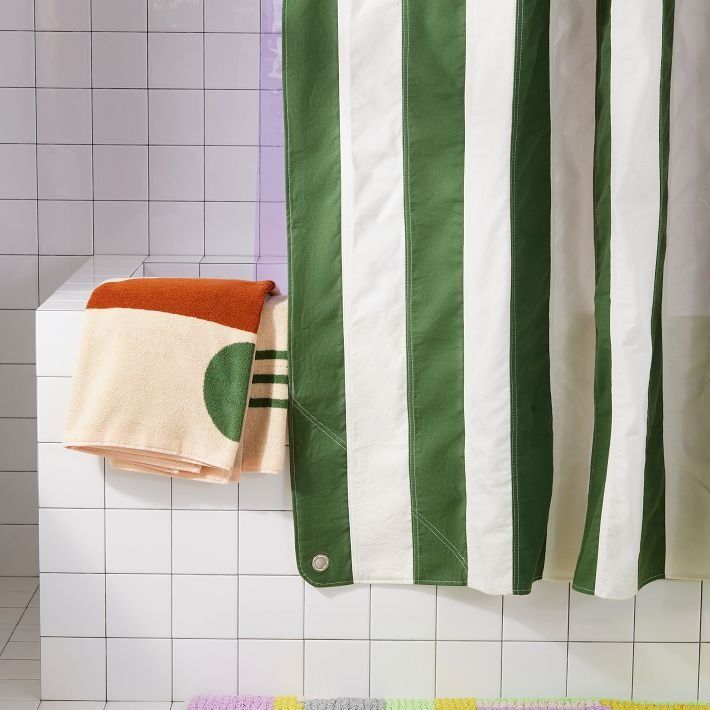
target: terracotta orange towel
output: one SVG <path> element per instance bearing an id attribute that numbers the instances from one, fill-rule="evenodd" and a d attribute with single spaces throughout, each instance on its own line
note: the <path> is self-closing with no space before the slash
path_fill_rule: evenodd
<path id="1" fill-rule="evenodd" d="M 69 448 L 109 457 L 115 468 L 219 482 L 237 481 L 241 470 L 279 470 L 284 460 L 286 389 L 274 393 L 273 387 L 283 387 L 283 376 L 262 384 L 258 376 L 252 385 L 252 371 L 259 340 L 265 344 L 261 351 L 285 351 L 285 297 L 268 297 L 275 284 L 270 281 L 252 282 L 216 279 L 132 279 L 105 283 L 95 289 L 87 305 L 79 354 L 65 427 L 64 444 Z M 270 386 L 268 396 L 260 396 L 257 387 Z M 282 369 L 274 368 L 274 375 L 286 375 L 284 358 Z"/>

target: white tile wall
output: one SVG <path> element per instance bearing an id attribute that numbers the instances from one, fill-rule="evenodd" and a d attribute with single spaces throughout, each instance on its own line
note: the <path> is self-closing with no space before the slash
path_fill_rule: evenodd
<path id="1" fill-rule="evenodd" d="M 281 168 L 259 151 L 259 145 L 282 147 L 278 1 L 272 0 L 4 0 L 0 4 L 0 430 L 0 441 L 15 440 L 17 446 L 0 448 L 0 501 L 11 495 L 16 505 L 0 504 L 0 575 L 27 571 L 27 560 L 20 552 L 36 544 L 35 485 L 30 474 L 20 479 L 18 470 L 34 471 L 34 387 L 29 384 L 34 363 L 34 311 L 80 265 L 82 257 L 94 254 L 176 254 L 214 257 L 223 262 L 238 256 L 247 264 L 210 264 L 204 275 L 254 278 L 259 270 L 254 265 L 260 255 L 285 257 L 285 234 Z M 148 266 L 147 275 L 200 275 L 201 268 L 167 262 Z M 22 539 L 15 554 L 9 541 Z M 262 275 L 276 273 L 271 265 Z M 285 282 L 284 268 L 277 275 Z"/>

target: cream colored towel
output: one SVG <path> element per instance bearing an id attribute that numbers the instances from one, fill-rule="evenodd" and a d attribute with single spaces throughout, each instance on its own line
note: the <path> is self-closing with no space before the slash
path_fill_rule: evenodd
<path id="1" fill-rule="evenodd" d="M 286 297 L 268 295 L 274 288 L 273 282 L 249 282 L 214 279 L 132 279 L 102 284 L 93 293 L 86 310 L 79 356 L 65 425 L 64 444 L 69 448 L 110 458 L 113 468 L 225 483 L 238 480 L 241 471 L 280 471 L 285 453 L 287 398 L 286 369 Z"/>

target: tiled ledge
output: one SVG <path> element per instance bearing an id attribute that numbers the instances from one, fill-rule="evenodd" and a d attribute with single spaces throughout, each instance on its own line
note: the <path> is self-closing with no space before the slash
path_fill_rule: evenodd
<path id="1" fill-rule="evenodd" d="M 101 283 L 110 279 L 144 276 L 171 276 L 254 279 L 274 279 L 283 293 L 287 291 L 287 261 L 285 256 L 240 256 L 154 255 L 99 255 L 91 257 L 58 288 L 53 294 L 40 305 L 37 311 L 82 311 L 92 290 Z"/>

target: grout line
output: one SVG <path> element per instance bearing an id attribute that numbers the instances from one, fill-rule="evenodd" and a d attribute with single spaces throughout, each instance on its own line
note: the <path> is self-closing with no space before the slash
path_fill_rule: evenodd
<path id="1" fill-rule="evenodd" d="M 568 585 L 567 605 L 567 609 L 566 652 L 565 679 L 565 696 L 568 697 L 569 673 L 569 661 L 570 639 L 570 615 L 571 593 L 571 584 Z"/>
<path id="2" fill-rule="evenodd" d="M 631 678 L 630 676 L 631 688 L 630 699 L 634 700 L 634 680 L 635 662 L 636 634 L 636 597 L 634 597 L 633 608 L 632 638 L 631 646 L 632 650 Z"/>
<path id="3" fill-rule="evenodd" d="M 703 627 L 702 623 L 703 613 L 703 603 L 704 581 L 701 581 L 700 586 L 700 596 L 699 619 L 698 644 L 698 669 L 697 690 L 696 699 L 700 701 L 701 664 L 702 658 L 702 644 L 703 646 L 702 637 Z"/>
<path id="4" fill-rule="evenodd" d="M 203 123 L 203 144 L 202 148 L 203 166 L 203 193 L 202 200 L 203 222 L 203 248 L 202 252 L 203 258 L 206 253 L 206 205 L 205 201 L 207 196 L 206 186 L 207 160 L 207 109 L 206 102 L 207 98 L 206 83 L 206 45 L 204 29 L 205 29 L 205 3 L 203 0 L 202 5 L 202 26 L 203 30 L 202 39 L 202 83 Z M 199 271 L 199 276 L 202 277 L 202 270 L 200 264 Z"/>
<path id="5" fill-rule="evenodd" d="M 7 641 L 0 647 L 0 655 L 4 652 L 8 645 L 11 641 L 14 634 L 21 622 L 31 603 L 39 588 L 39 575 L 37 578 L 37 585 L 34 590 L 31 594 L 28 603 L 22 607 L 12 607 L 15 608 L 22 608 L 23 610 L 17 622 L 13 625 L 13 629 L 9 636 Z M 2 660 L 8 660 L 7 658 Z"/>
<path id="6" fill-rule="evenodd" d="M 150 139 L 151 135 L 150 118 L 151 91 L 153 90 L 150 84 L 150 37 L 146 33 L 146 85 L 145 89 L 146 93 L 146 104 L 147 136 L 148 144 L 146 160 L 146 202 L 147 218 L 146 231 L 148 256 L 150 256 L 152 251 L 151 228 L 151 205 L 150 184 L 151 180 L 150 163 Z M 146 6 L 146 30 L 150 28 L 149 4 L 147 1 Z M 145 265 L 144 267 L 144 276 L 145 274 Z"/>

